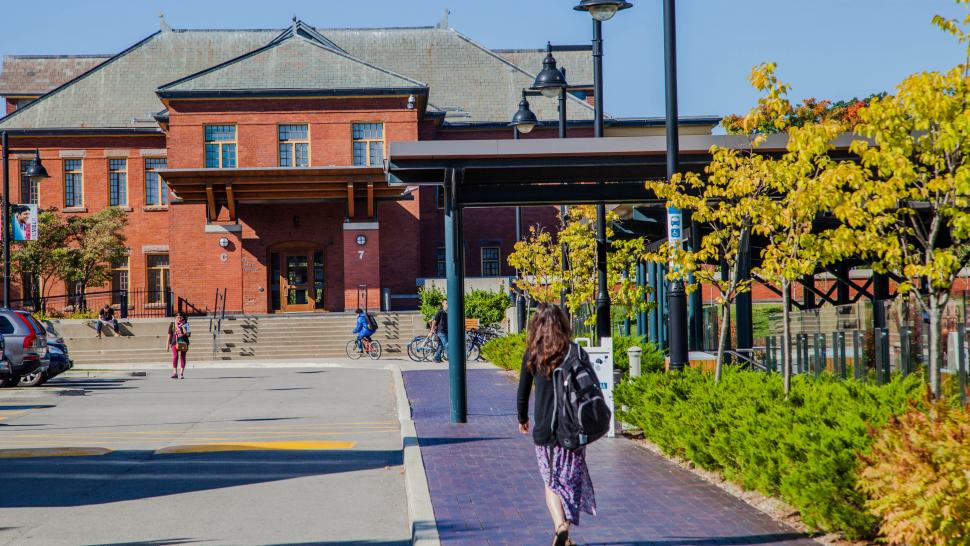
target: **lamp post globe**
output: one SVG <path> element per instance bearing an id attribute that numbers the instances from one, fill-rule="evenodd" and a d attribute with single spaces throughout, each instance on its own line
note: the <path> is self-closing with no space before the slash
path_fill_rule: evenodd
<path id="1" fill-rule="evenodd" d="M 567 87 L 565 76 L 561 70 L 557 67 L 557 62 L 548 48 L 551 46 L 547 45 L 547 54 L 543 61 L 543 67 L 537 75 L 533 85 L 530 89 L 537 90 L 545 97 L 550 98 L 554 98 L 558 97 L 561 90 Z"/>
<path id="2" fill-rule="evenodd" d="M 39 155 L 35 155 L 34 159 L 29 165 L 25 174 L 32 180 L 35 181 L 50 177 L 42 163 Z"/>
<path id="3" fill-rule="evenodd" d="M 530 110 L 529 104 L 523 92 L 522 98 L 520 102 L 518 111 L 515 113 L 509 126 L 514 127 L 521 133 L 527 133 L 531 132 L 538 122 L 536 115 Z"/>
<path id="4" fill-rule="evenodd" d="M 621 0 L 581 0 L 579 5 L 573 8 L 578 11 L 587 11 L 596 21 L 606 21 L 610 19 L 619 11 L 632 7 L 631 3 Z"/>

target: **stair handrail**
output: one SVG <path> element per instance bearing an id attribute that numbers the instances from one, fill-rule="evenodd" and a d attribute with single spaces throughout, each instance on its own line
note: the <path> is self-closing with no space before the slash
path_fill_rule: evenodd
<path id="1" fill-rule="evenodd" d="M 745 366 L 753 368 L 759 371 L 768 372 L 769 370 L 766 364 L 755 360 L 753 356 L 753 349 L 739 350 L 725 349 L 725 354 L 729 355 L 743 362 Z M 744 353 L 749 353 L 749 355 L 742 354 Z"/>

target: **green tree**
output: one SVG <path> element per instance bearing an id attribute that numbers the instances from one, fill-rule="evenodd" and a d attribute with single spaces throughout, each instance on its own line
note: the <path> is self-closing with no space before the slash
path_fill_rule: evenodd
<path id="1" fill-rule="evenodd" d="M 41 212 L 38 216 L 38 239 L 34 241 L 25 241 L 12 251 L 11 256 L 12 267 L 13 271 L 23 276 L 27 276 L 39 280 L 39 294 L 25 295 L 25 297 L 34 295 L 43 296 L 49 295 L 50 290 L 61 269 L 67 253 L 68 230 L 65 222 L 55 213 L 53 209 Z"/>
<path id="2" fill-rule="evenodd" d="M 126 212 L 118 208 L 111 207 L 87 216 L 69 218 L 66 223 L 69 246 L 61 263 L 60 276 L 67 282 L 77 284 L 80 293 L 84 293 L 88 286 L 100 286 L 110 282 L 112 264 L 123 258 L 127 254 L 126 239 L 124 231 L 128 221 Z"/>

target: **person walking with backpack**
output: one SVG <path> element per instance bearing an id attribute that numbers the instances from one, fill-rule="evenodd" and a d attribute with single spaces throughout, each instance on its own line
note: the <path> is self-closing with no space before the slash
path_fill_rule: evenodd
<path id="1" fill-rule="evenodd" d="M 178 312 L 176 316 L 175 321 L 169 325 L 168 334 L 168 345 L 173 355 L 173 372 L 172 379 L 179 378 L 179 370 L 178 365 L 180 359 L 181 361 L 181 379 L 184 379 L 185 368 L 186 364 L 186 356 L 189 346 L 190 330 L 186 315 L 182 312 Z"/>
<path id="2" fill-rule="evenodd" d="M 544 303 L 539 307 L 528 328 L 527 345 L 521 367 L 517 396 L 519 431 L 526 435 L 531 430 L 541 477 L 545 485 L 545 502 L 555 527 L 552 546 L 564 546 L 575 544 L 569 537 L 570 526 L 579 524 L 580 512 L 596 515 L 595 496 L 585 457 L 585 445 L 605 434 L 602 423 L 604 416 L 608 424 L 610 416 L 587 354 L 570 340 L 571 330 L 568 318 L 560 307 Z M 530 427 L 529 401 L 533 385 L 535 385 L 534 426 Z M 581 424 L 592 424 L 591 430 L 585 430 Z M 586 414 L 588 405 L 595 413 Z"/>

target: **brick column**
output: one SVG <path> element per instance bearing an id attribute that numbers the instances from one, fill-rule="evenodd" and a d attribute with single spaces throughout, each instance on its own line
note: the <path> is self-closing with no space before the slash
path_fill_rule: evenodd
<path id="1" fill-rule="evenodd" d="M 380 310 L 380 292 L 381 288 L 380 265 L 379 226 L 378 222 L 344 222 L 343 227 L 344 301 L 345 311 L 353 311 L 358 305 L 358 291 L 366 284 L 366 305 L 370 310 Z M 357 241 L 362 236 L 363 246 Z M 407 248 L 401 251 L 408 252 Z"/>

